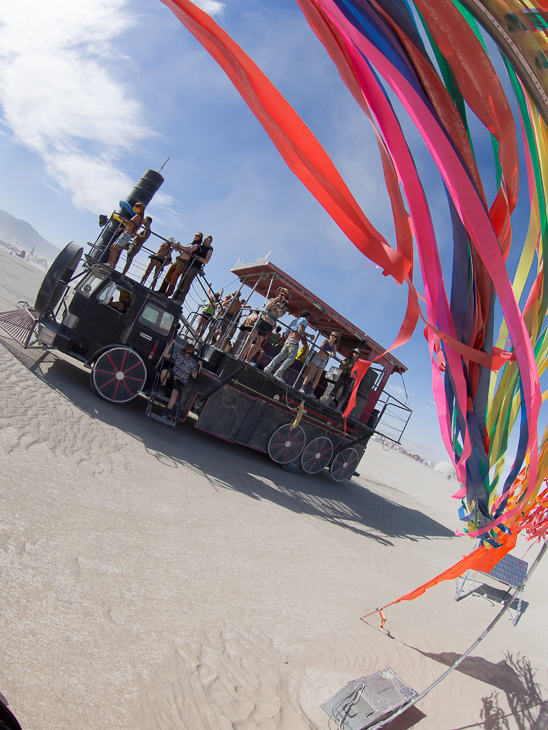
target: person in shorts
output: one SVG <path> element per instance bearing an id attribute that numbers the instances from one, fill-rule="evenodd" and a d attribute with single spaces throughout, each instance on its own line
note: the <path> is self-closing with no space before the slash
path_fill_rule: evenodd
<path id="1" fill-rule="evenodd" d="M 143 223 L 145 206 L 140 202 L 136 202 L 133 208 L 134 216 L 130 219 L 123 219 L 120 227 L 121 233 L 110 246 L 109 251 L 108 266 L 114 269 L 116 267 L 122 251 L 128 248 L 131 241 Z"/>
<path id="2" fill-rule="evenodd" d="M 325 369 L 330 357 L 335 358 L 337 354 L 336 345 L 338 336 L 336 332 L 331 332 L 328 338 L 324 339 L 320 347 L 319 351 L 314 354 L 309 364 L 309 369 L 300 391 L 306 394 L 307 386 L 311 385 L 311 394 L 313 395 L 318 384 L 322 374 Z"/>
<path id="3" fill-rule="evenodd" d="M 141 229 L 138 232 L 133 238 L 127 250 L 126 262 L 121 274 L 126 274 L 128 271 L 135 257 L 140 251 L 143 246 L 151 235 L 151 228 L 152 218 L 149 216 L 145 216 Z"/>
<path id="4" fill-rule="evenodd" d="M 283 287 L 277 289 L 277 296 L 269 301 L 266 306 L 264 311 L 260 316 L 255 326 L 256 339 L 248 348 L 246 352 L 242 353 L 242 359 L 251 362 L 265 341 L 271 334 L 277 322 L 288 310 L 288 304 L 290 297 L 289 291 Z"/>
<path id="5" fill-rule="evenodd" d="M 153 278 L 151 286 L 151 290 L 154 290 L 155 285 L 162 270 L 165 266 L 171 263 L 171 257 L 172 251 L 176 249 L 178 245 L 174 237 L 170 237 L 162 243 L 156 253 L 149 256 L 150 261 L 144 275 L 141 280 L 141 284 L 145 284 L 146 281 L 150 273 L 154 270 Z"/>
<path id="6" fill-rule="evenodd" d="M 209 323 L 211 322 L 217 307 L 221 301 L 223 292 L 223 288 L 220 292 L 212 293 L 209 286 L 207 296 L 208 302 L 202 310 L 196 331 L 197 335 L 201 337 Z"/>
<path id="7" fill-rule="evenodd" d="M 190 377 L 196 378 L 200 371 L 202 364 L 196 357 L 194 353 L 194 346 L 188 342 L 183 350 L 172 354 L 175 341 L 174 338 L 163 353 L 165 358 L 170 357 L 171 352 L 172 368 L 170 369 L 166 368 L 161 371 L 160 378 L 161 386 L 172 385 L 172 391 L 166 408 L 165 415 L 168 419 L 172 417 L 175 404 L 180 393 L 187 384 Z"/>

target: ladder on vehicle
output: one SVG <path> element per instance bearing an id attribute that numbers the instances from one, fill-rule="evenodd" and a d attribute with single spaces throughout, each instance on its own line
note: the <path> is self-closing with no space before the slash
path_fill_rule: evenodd
<path id="1" fill-rule="evenodd" d="M 188 384 L 179 393 L 172 410 L 171 416 L 167 416 L 167 405 L 170 399 L 173 388 L 169 383 L 162 387 L 160 382 L 160 378 L 162 370 L 167 368 L 158 367 L 151 390 L 148 396 L 147 408 L 145 412 L 146 416 L 170 426 L 174 428 L 177 424 L 181 413 L 185 411 L 188 401 L 192 394 Z M 172 362 L 167 369 L 171 371 L 172 367 Z M 160 413 L 156 411 L 162 409 Z"/>

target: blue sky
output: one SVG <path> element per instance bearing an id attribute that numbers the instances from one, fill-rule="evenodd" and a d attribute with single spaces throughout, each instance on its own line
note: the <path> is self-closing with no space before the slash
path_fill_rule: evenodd
<path id="1" fill-rule="evenodd" d="M 250 262 L 272 250 L 271 260 L 324 299 L 380 343 L 388 347 L 397 334 L 406 309 L 406 291 L 385 277 L 353 246 L 286 166 L 263 130 L 219 67 L 159 0 L 20 0 L 10 3 L 3 0 L 0 13 L 0 152 L 3 174 L 0 178 L 0 208 L 31 223 L 43 237 L 61 247 L 71 239 L 83 244 L 98 236 L 97 215 L 113 211 L 146 169 L 158 169 L 169 156 L 164 185 L 148 208 L 155 231 L 187 243 L 198 229 L 214 236 L 214 255 L 206 274 L 216 288 L 225 287 L 234 279 L 228 272 L 239 258 Z M 212 15 L 257 63 L 318 137 L 372 223 L 393 244 L 394 239 L 392 219 L 374 134 L 293 0 L 230 0 L 223 2 L 204 0 L 196 3 Z M 426 342 L 420 325 L 411 342 L 393 353 L 410 368 L 404 379 L 413 414 L 406 436 L 444 455 L 431 388 L 430 365 Z M 403 119 L 429 198 L 448 281 L 450 277 L 451 233 L 444 189 L 417 132 Z M 406 399 L 400 377 L 394 376 L 388 390 L 401 399 Z"/>

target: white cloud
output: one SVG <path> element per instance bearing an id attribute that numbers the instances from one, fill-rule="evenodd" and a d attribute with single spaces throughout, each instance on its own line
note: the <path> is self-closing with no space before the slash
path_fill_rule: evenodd
<path id="1" fill-rule="evenodd" d="M 151 133 L 144 123 L 141 106 L 130 84 L 122 82 L 117 67 L 122 57 L 115 42 L 129 32 L 134 21 L 125 6 L 125 0 L 96 0 L 92 3 L 81 0 L 19 0 L 15 2 L 0 0 L 0 103 L 3 109 L 3 123 L 11 132 L 15 140 L 41 156 L 52 179 L 70 195 L 76 208 L 96 211 L 104 208 L 107 200 L 117 199 L 128 188 L 130 181 L 117 170 L 116 162 L 120 155 Z"/>
<path id="2" fill-rule="evenodd" d="M 194 0 L 194 4 L 201 8 L 205 12 L 213 16 L 214 15 L 222 13 L 225 7 L 225 3 L 214 0 Z"/>

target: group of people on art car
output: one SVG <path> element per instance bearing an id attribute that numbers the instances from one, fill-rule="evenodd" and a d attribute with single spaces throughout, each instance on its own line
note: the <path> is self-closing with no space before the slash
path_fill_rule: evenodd
<path id="1" fill-rule="evenodd" d="M 280 287 L 273 298 L 268 301 L 262 312 L 245 304 L 239 292 L 223 296 L 223 290 L 216 292 L 208 291 L 207 302 L 199 316 L 196 331 L 199 337 L 215 345 L 271 375 L 281 382 L 292 385 L 308 396 L 316 397 L 316 392 L 327 390 L 321 378 L 331 358 L 340 362 L 339 379 L 325 395 L 324 401 L 341 410 L 346 403 L 353 384 L 353 369 L 361 354 L 355 349 L 348 358 L 341 358 L 337 349 L 339 334 L 333 331 L 319 343 L 319 347 L 311 347 L 312 334 L 307 333 L 312 314 L 306 309 L 287 326 L 282 326 L 279 321 L 289 310 L 290 292 L 284 287 Z M 286 373 L 290 368 L 292 373 L 287 381 Z"/>
<path id="2" fill-rule="evenodd" d="M 248 307 L 239 291 L 224 296 L 224 289 L 214 293 L 209 287 L 205 305 L 197 318 L 196 331 L 199 338 L 219 347 L 258 368 L 282 382 L 292 385 L 308 396 L 315 397 L 318 389 L 325 393 L 322 400 L 340 410 L 346 405 L 353 383 L 353 369 L 361 353 L 355 349 L 348 358 L 341 359 L 337 350 L 339 335 L 334 331 L 329 333 L 318 347 L 311 347 L 312 336 L 306 331 L 311 318 L 309 310 L 303 310 L 285 329 L 279 322 L 289 311 L 290 292 L 284 287 L 279 287 L 262 311 Z M 204 237 L 199 231 L 190 244 L 183 246 L 172 237 L 164 239 L 157 251 L 150 254 L 148 264 L 140 283 L 145 284 L 152 273 L 151 288 L 153 291 L 161 275 L 166 270 L 157 292 L 182 304 L 195 278 L 212 256 L 212 236 Z M 124 250 L 127 254 L 122 274 L 128 273 L 134 259 L 151 235 L 151 216 L 144 216 L 144 205 L 138 202 L 134 205 L 132 218 L 121 218 L 117 235 L 109 247 L 108 265 L 115 269 Z M 191 374 L 194 378 L 199 373 L 193 346 L 188 345 L 188 351 L 179 354 L 177 386 L 174 390 L 167 410 L 171 413 L 176 391 L 186 383 Z M 331 358 L 340 362 L 339 379 L 327 389 L 322 381 L 322 376 Z M 123 300 L 110 304 L 121 311 L 129 305 Z M 286 374 L 289 369 L 292 374 L 287 382 Z M 163 382 L 167 382 L 167 374 L 162 373 Z"/>
<path id="3" fill-rule="evenodd" d="M 205 264 L 210 261 L 213 251 L 211 235 L 203 237 L 203 233 L 197 232 L 189 245 L 181 245 L 173 236 L 165 239 L 157 235 L 162 241 L 157 251 L 150 254 L 148 265 L 140 281 L 144 285 L 152 273 L 150 289 L 154 289 L 161 275 L 165 270 L 165 275 L 158 292 L 180 303 L 184 301 L 194 280 Z M 114 239 L 109 245 L 107 265 L 115 269 L 124 250 L 126 254 L 126 259 L 122 273 L 126 275 L 134 259 L 152 234 L 151 226 L 152 218 L 144 215 L 145 207 L 138 201 L 133 207 L 134 215 L 130 218 L 119 218 L 120 223 Z"/>

